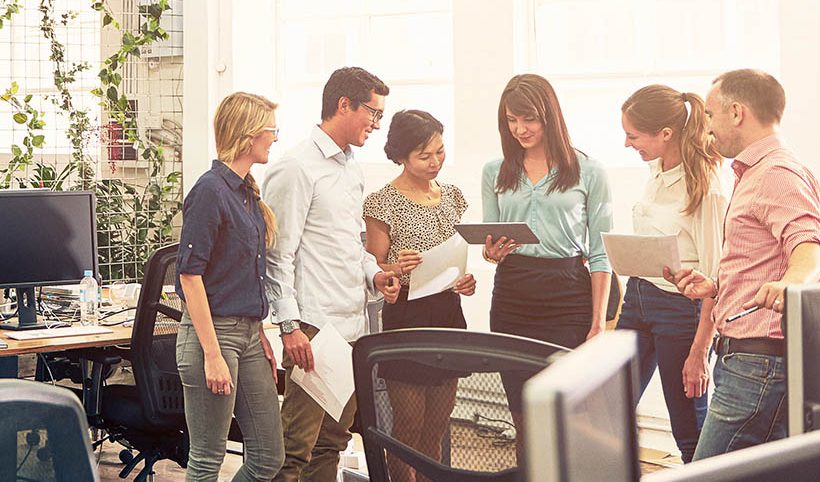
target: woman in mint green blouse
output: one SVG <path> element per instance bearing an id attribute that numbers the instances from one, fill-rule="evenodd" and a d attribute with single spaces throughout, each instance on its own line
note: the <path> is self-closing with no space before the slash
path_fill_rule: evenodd
<path id="1" fill-rule="evenodd" d="M 611 270 L 600 235 L 612 228 L 610 192 L 602 165 L 572 147 L 555 92 L 547 80 L 535 74 L 522 74 L 512 78 L 503 91 L 498 108 L 498 123 L 504 158 L 484 165 L 482 187 L 483 216 L 484 222 L 526 222 L 539 239 L 539 244 L 520 245 L 505 237 L 495 240 L 488 239 L 484 249 L 484 258 L 497 265 L 490 315 L 491 331 L 520 335 L 574 348 L 604 330 Z M 522 380 L 503 377 L 514 418 L 520 414 L 520 393 Z"/>

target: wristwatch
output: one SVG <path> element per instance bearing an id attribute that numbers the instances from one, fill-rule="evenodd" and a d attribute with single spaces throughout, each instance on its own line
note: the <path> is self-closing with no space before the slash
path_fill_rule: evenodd
<path id="1" fill-rule="evenodd" d="M 300 329 L 298 320 L 284 320 L 279 323 L 280 336 L 293 333 L 296 330 Z"/>

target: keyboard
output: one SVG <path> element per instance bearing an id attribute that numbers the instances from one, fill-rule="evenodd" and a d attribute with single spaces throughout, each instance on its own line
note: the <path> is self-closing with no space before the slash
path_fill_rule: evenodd
<path id="1" fill-rule="evenodd" d="M 9 332 L 6 333 L 9 338 L 17 340 L 32 340 L 50 338 L 100 334 L 112 333 L 114 330 L 100 326 L 70 326 L 72 327 L 38 329 L 21 331 Z"/>

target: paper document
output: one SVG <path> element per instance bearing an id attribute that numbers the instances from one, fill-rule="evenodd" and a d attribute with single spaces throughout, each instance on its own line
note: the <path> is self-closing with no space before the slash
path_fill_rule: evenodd
<path id="1" fill-rule="evenodd" d="M 422 262 L 411 273 L 408 300 L 412 300 L 439 293 L 453 287 L 457 280 L 466 273 L 467 251 L 468 244 L 457 232 L 450 239 L 431 249 L 421 253 Z"/>
<path id="2" fill-rule="evenodd" d="M 339 333 L 331 323 L 326 323 L 311 341 L 311 346 L 314 359 L 314 371 L 306 372 L 297 366 L 293 368 L 291 379 L 301 387 L 338 423 L 344 408 L 354 392 L 354 384 L 352 358 L 352 347 Z"/>
<path id="3" fill-rule="evenodd" d="M 602 237 L 607 255 L 615 273 L 624 276 L 651 277 L 663 277 L 663 266 L 668 266 L 673 273 L 681 269 L 680 259 L 676 235 L 665 235 L 661 236 L 649 235 L 632 235 L 603 233 Z"/>

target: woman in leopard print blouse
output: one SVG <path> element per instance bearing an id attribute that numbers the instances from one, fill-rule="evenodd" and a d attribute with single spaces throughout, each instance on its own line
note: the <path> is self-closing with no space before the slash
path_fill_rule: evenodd
<path id="1" fill-rule="evenodd" d="M 400 175 L 381 189 L 366 198 L 363 211 L 367 231 L 366 247 L 376 258 L 382 269 L 400 274 L 401 289 L 397 303 L 383 307 L 382 319 L 384 330 L 425 327 L 467 328 L 460 304 L 460 295 L 472 295 L 475 291 L 475 279 L 469 273 L 462 277 L 451 290 L 411 301 L 407 300 L 410 272 L 423 262 L 420 253 L 435 247 L 455 235 L 455 226 L 468 206 L 461 191 L 453 185 L 439 183 L 435 180 L 445 158 L 441 123 L 426 111 L 409 110 L 396 113 L 391 122 L 385 149 L 388 158 L 404 168 Z M 409 362 L 399 362 L 391 364 L 381 363 L 378 373 L 386 380 L 387 390 L 393 410 L 393 437 L 437 460 L 441 460 L 441 442 L 455 399 L 458 373 Z M 388 465 L 393 482 L 423 480 L 414 470 L 396 458 L 388 456 Z"/>

